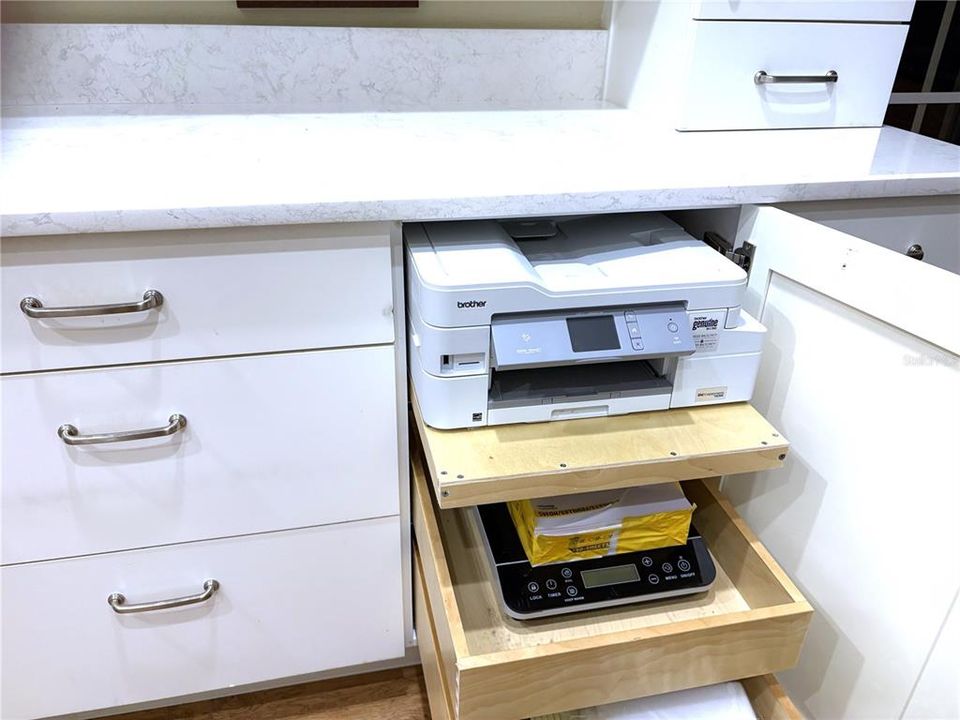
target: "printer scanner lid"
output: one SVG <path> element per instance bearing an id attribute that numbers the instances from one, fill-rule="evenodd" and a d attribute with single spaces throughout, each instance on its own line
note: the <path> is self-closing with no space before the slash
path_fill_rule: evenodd
<path id="1" fill-rule="evenodd" d="M 686 301 L 696 296 L 694 308 L 737 307 L 747 280 L 744 270 L 692 236 L 660 213 L 631 214 L 522 221 L 466 221 L 421 224 L 422 232 L 408 234 L 408 253 L 418 286 L 417 295 L 453 293 L 475 299 L 482 292 L 489 312 L 517 312 L 599 304 L 586 298 L 600 295 L 600 302 L 616 303 Z M 434 303 L 425 297 L 415 297 L 426 316 Z"/>

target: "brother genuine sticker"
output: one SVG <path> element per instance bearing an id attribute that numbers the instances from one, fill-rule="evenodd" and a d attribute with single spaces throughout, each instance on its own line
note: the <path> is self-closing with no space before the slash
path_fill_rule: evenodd
<path id="1" fill-rule="evenodd" d="M 696 352 L 707 352 L 714 351 L 718 348 L 720 333 L 725 322 L 726 310 L 690 314 L 691 329 Z"/>

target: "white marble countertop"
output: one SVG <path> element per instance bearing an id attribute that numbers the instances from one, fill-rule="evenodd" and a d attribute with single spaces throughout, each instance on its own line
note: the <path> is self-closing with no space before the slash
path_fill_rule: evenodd
<path id="1" fill-rule="evenodd" d="M 0 177 L 0 232 L 7 236 L 351 221 L 452 219 L 565 213 L 628 211 L 828 199 L 960 193 L 960 148 L 893 128 L 696 133 L 682 133 L 645 126 L 639 113 L 617 109 L 595 110 L 326 114 L 239 114 L 4 117 Z"/>

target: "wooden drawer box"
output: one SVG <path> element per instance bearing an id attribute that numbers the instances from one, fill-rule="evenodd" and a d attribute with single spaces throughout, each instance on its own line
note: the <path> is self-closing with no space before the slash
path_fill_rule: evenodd
<path id="1" fill-rule="evenodd" d="M 435 506 L 420 458 L 414 459 L 414 521 L 418 566 L 423 587 L 417 609 L 418 638 L 434 633 L 437 658 L 452 716 L 464 720 L 510 720 L 770 673 L 795 665 L 812 612 L 811 607 L 710 481 L 689 481 L 683 486 L 698 508 L 694 519 L 718 565 L 718 579 L 708 594 L 664 603 L 651 603 L 524 622 L 509 619 L 500 610 L 486 566 L 484 551 L 470 512 L 463 510 L 440 511 Z M 429 649 L 424 654 L 424 665 L 431 663 Z"/>
<path id="2" fill-rule="evenodd" d="M 404 651 L 400 548 L 401 520 L 396 516 L 365 521 L 2 568 L 0 574 L 4 615 L 2 695 L 1 717 L 20 720 L 125 705 L 399 657 Z M 120 615 L 107 604 L 109 595 L 121 592 L 130 605 L 196 594 L 208 578 L 219 581 L 219 588 L 207 601 L 178 608 Z"/>
<path id="3" fill-rule="evenodd" d="M 399 513 L 397 418 L 393 346 L 379 346 L 224 359 L 10 376 L 0 379 L 5 426 L 2 441 L 2 563 L 9 564 L 392 515 Z M 175 412 L 187 418 L 185 427 L 171 435 L 148 440 L 72 446 L 58 437 L 58 427 L 69 422 L 83 435 L 164 426 Z"/>
<path id="4" fill-rule="evenodd" d="M 718 130 L 881 126 L 907 31 L 907 25 L 786 22 L 730 22 L 696 21 L 686 91 L 686 100 L 678 126 L 679 130 Z M 765 80 L 778 82 L 757 82 L 757 73 L 766 72 Z M 837 74 L 833 82 L 825 80 L 831 71 Z M 812 80 L 794 82 L 803 76 Z"/>
<path id="5" fill-rule="evenodd" d="M 394 342 L 390 230 L 389 224 L 344 224 L 73 236 L 4 239 L 0 282 L 0 319 L 2 323 L 1 371 L 7 373 L 303 349 L 338 347 Z M 92 306 L 142 301 L 147 290 L 160 291 L 162 304 L 137 312 L 50 319 L 29 317 L 20 306 L 24 298 L 37 298 L 46 309 L 64 306 Z"/>
<path id="6" fill-rule="evenodd" d="M 455 705 L 444 667 L 438 654 L 438 640 L 432 617 L 427 610 L 426 590 L 419 567 L 415 567 L 416 574 L 414 588 L 416 621 L 418 630 L 417 639 L 432 720 L 456 720 Z M 758 719 L 759 720 L 803 720 L 803 717 L 773 674 L 740 679 Z"/>

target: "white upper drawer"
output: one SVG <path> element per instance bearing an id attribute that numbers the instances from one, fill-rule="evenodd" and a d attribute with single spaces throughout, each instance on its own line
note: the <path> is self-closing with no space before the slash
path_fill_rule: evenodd
<path id="1" fill-rule="evenodd" d="M 4 618 L 2 641 L 2 717 L 13 720 L 101 709 L 400 657 L 404 651 L 400 520 L 397 516 L 359 522 L 4 568 L 0 572 Z M 128 605 L 198 594 L 207 579 L 217 580 L 220 588 L 205 602 L 174 609 L 119 615 L 108 604 L 108 596 L 121 592 Z"/>
<path id="2" fill-rule="evenodd" d="M 2 563 L 8 564 L 397 514 L 399 510 L 398 437 L 394 346 L 370 347 L 128 367 L 8 376 L 0 379 L 4 428 L 2 439 Z M 163 427 L 174 412 L 186 417 L 186 426 L 166 437 L 102 444 L 68 445 L 57 435 L 61 424 L 72 424 L 81 435 Z"/>
<path id="3" fill-rule="evenodd" d="M 914 4 L 912 0 L 713 0 L 694 0 L 693 18 L 700 19 L 737 20 L 800 20 L 886 22 L 905 22 L 910 20 Z"/>
<path id="4" fill-rule="evenodd" d="M 682 130 L 707 130 L 879 126 L 883 119 L 907 31 L 906 25 L 752 22 L 697 22 L 683 108 L 678 126 Z M 778 78 L 826 78 L 831 71 L 836 73 L 836 81 L 756 83 L 756 74 L 761 71 Z"/>
<path id="5" fill-rule="evenodd" d="M 389 224 L 348 224 L 56 237 L 4 239 L 2 261 L 2 353 L 3 373 L 274 351 L 387 343 L 394 341 Z M 160 291 L 163 305 L 139 312 L 58 319 L 31 319 L 20 309 L 23 298 L 36 297 L 45 308 L 123 303 L 142 300 L 146 290 Z"/>

